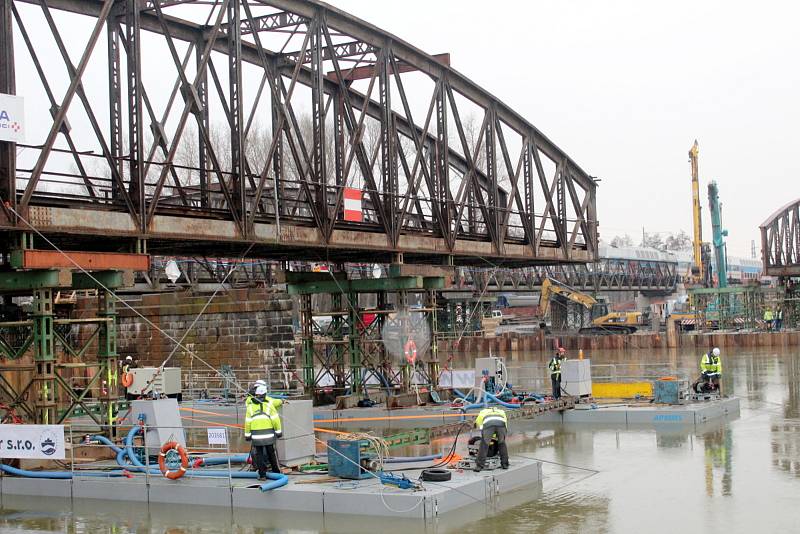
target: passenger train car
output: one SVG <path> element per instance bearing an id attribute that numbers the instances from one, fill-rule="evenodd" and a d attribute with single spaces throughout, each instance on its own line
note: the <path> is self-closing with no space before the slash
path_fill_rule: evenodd
<path id="1" fill-rule="evenodd" d="M 657 262 L 666 263 L 677 263 L 677 273 L 681 281 L 688 281 L 691 277 L 691 269 L 693 262 L 693 252 L 689 250 L 671 252 L 642 247 L 612 247 L 601 243 L 599 250 L 601 260 L 607 260 L 612 264 L 616 261 L 636 261 L 645 267 L 652 266 Z M 762 284 L 770 283 L 768 279 L 762 276 L 762 262 L 756 259 L 728 256 L 728 284 L 750 283 L 758 280 Z"/>
<path id="2" fill-rule="evenodd" d="M 728 280 L 729 284 L 736 284 L 751 283 L 757 281 L 763 284 L 767 284 L 771 281 L 762 275 L 763 266 L 760 260 L 749 258 L 743 258 L 732 256 L 728 256 L 727 260 L 728 264 Z M 693 251 L 680 251 L 675 253 L 678 264 L 678 271 L 679 275 L 683 280 L 688 281 L 691 276 L 691 269 L 693 262 Z"/>

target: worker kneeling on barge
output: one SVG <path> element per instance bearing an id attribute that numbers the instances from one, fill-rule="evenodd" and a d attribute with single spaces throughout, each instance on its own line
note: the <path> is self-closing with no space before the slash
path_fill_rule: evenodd
<path id="1" fill-rule="evenodd" d="M 507 430 L 507 416 L 504 410 L 492 407 L 480 411 L 475 421 L 475 427 L 481 430 L 481 441 L 476 462 L 475 472 L 479 472 L 484 468 L 490 442 L 494 439 L 498 446 L 502 469 L 508 469 L 509 465 L 508 450 L 505 441 Z"/>

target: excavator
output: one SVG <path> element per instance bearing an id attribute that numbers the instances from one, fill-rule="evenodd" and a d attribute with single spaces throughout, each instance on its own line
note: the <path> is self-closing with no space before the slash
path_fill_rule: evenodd
<path id="1" fill-rule="evenodd" d="M 562 298 L 580 304 L 590 311 L 591 326 L 579 329 L 579 334 L 629 334 L 634 332 L 643 324 L 644 316 L 641 312 L 619 312 L 609 311 L 609 305 L 605 302 L 599 302 L 591 296 L 549 277 L 542 282 L 539 308 L 541 316 L 545 318 L 550 310 L 550 301 L 555 298 Z"/>

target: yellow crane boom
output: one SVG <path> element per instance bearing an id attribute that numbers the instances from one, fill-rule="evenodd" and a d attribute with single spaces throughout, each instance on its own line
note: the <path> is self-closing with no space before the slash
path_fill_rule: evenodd
<path id="1" fill-rule="evenodd" d="M 700 196 L 699 183 L 699 171 L 698 164 L 699 146 L 696 139 L 689 152 L 691 167 L 693 214 L 693 227 L 694 233 L 693 238 L 693 257 L 694 265 L 698 271 L 698 278 L 700 281 L 705 280 L 704 266 L 702 255 L 702 226 Z"/>

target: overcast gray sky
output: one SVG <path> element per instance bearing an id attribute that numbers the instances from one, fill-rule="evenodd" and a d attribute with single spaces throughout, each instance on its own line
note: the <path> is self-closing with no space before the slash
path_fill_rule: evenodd
<path id="1" fill-rule="evenodd" d="M 797 126 L 800 121 L 800 2 L 680 1 L 658 2 L 624 1 L 519 1 L 409 0 L 398 2 L 366 0 L 332 0 L 332 4 L 384 29 L 430 53 L 450 52 L 452 65 L 521 113 L 573 157 L 587 172 L 602 179 L 597 202 L 603 238 L 628 233 L 640 240 L 643 225 L 647 231 L 691 231 L 691 196 L 688 151 L 695 137 L 699 140 L 704 237 L 711 240 L 706 186 L 713 178 L 719 184 L 731 255 L 750 257 L 751 239 L 760 247 L 758 225 L 776 209 L 800 195 L 800 134 Z"/>

